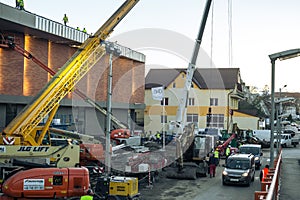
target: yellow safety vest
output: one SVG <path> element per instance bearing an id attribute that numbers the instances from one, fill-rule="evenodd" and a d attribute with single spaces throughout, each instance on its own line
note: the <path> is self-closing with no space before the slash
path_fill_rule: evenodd
<path id="1" fill-rule="evenodd" d="M 215 158 L 219 158 L 219 153 L 216 149 L 214 152 L 214 156 Z"/>
<path id="2" fill-rule="evenodd" d="M 85 195 L 81 197 L 80 200 L 93 200 L 93 196 L 87 195 Z"/>
<path id="3" fill-rule="evenodd" d="M 230 154 L 230 148 L 228 146 L 226 149 L 226 156 L 229 156 Z"/>

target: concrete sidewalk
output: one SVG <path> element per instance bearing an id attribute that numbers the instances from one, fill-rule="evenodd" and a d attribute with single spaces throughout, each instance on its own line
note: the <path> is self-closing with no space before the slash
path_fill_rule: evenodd
<path id="1" fill-rule="evenodd" d="M 300 150 L 299 145 L 297 148 L 293 149 L 291 154 L 291 149 L 283 149 L 283 158 L 281 176 L 281 181 L 279 195 L 279 199 L 282 200 L 296 200 L 300 199 L 300 186 L 299 188 L 300 180 Z"/>

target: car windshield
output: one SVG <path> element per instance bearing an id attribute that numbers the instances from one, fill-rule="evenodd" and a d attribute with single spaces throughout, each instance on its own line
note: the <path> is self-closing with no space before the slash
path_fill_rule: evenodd
<path id="1" fill-rule="evenodd" d="M 232 159 L 228 159 L 227 161 L 227 165 L 226 167 L 230 169 L 241 169 L 245 170 L 250 168 L 250 164 L 249 160 L 240 160 Z"/>
<path id="2" fill-rule="evenodd" d="M 245 154 L 250 154 L 250 153 L 254 155 L 258 155 L 259 153 L 259 148 L 251 147 L 241 147 L 240 149 L 240 153 Z"/>

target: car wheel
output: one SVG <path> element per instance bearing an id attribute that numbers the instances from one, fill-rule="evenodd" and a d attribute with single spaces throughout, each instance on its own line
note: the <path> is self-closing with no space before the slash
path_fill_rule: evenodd
<path id="1" fill-rule="evenodd" d="M 222 185 L 227 185 L 225 181 L 223 179 L 222 181 Z"/>

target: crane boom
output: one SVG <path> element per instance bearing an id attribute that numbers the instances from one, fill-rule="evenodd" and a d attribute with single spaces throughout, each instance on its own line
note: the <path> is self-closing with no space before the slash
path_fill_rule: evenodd
<path id="1" fill-rule="evenodd" d="M 20 136 L 21 141 L 16 141 L 16 143 L 23 144 L 36 145 L 38 144 L 32 133 L 38 125 L 53 109 L 57 108 L 59 103 L 74 87 L 78 82 L 100 59 L 106 52 L 102 42 L 106 39 L 116 26 L 138 2 L 140 0 L 126 0 L 120 7 L 97 31 L 94 35 L 86 40 L 79 49 L 53 77 L 34 99 L 21 111 L 17 117 L 13 119 L 3 131 L 3 135 L 10 136 Z"/>
<path id="2" fill-rule="evenodd" d="M 195 69 L 197 59 L 202 39 L 207 19 L 212 1 L 213 0 L 207 0 L 202 18 L 201 24 L 199 30 L 197 38 L 195 43 L 193 52 L 191 60 L 188 66 L 187 71 L 186 79 L 184 87 L 183 94 L 180 99 L 179 105 L 177 110 L 176 117 L 175 125 L 177 129 L 176 133 L 177 135 L 181 133 L 182 134 L 183 133 L 183 129 L 186 123 L 186 116 L 187 104 L 189 92 L 191 88 L 192 81 Z"/>
<path id="3" fill-rule="evenodd" d="M 22 48 L 16 44 L 15 43 L 13 38 L 7 38 L 9 39 L 5 40 L 4 39 L 6 47 L 10 48 L 14 50 L 22 55 L 28 59 L 30 59 L 43 69 L 48 72 L 51 76 L 54 76 L 56 72 L 47 66 L 38 59 L 33 55 L 29 52 Z M 96 102 L 78 89 L 79 88 L 75 88 L 74 91 L 74 92 L 86 102 L 88 103 L 95 108 L 104 115 L 107 116 L 107 111 Z M 113 123 L 117 126 L 117 128 L 125 129 L 129 128 L 114 116 L 112 115 L 111 114 L 111 119 Z"/>

